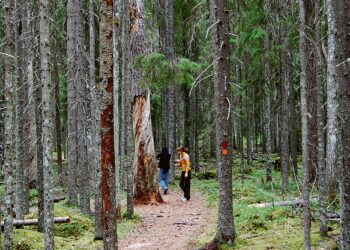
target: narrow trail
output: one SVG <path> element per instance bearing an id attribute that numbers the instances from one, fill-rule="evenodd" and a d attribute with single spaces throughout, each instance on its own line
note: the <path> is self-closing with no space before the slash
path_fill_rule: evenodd
<path id="1" fill-rule="evenodd" d="M 213 220 L 213 213 L 206 205 L 202 195 L 199 193 L 193 193 L 190 201 L 185 202 L 181 201 L 181 193 L 177 191 L 171 191 L 169 195 L 163 195 L 164 204 L 156 205 L 141 205 L 135 207 L 136 212 L 142 216 L 142 223 L 129 235 L 124 239 L 118 242 L 119 249 L 124 250 L 132 249 L 153 250 L 189 250 L 194 248 L 191 245 L 191 241 L 196 240 L 204 236 L 208 233 L 211 224 Z"/>

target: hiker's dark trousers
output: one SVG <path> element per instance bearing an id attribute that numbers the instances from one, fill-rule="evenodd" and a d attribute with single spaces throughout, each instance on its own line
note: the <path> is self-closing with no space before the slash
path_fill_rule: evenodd
<path id="1" fill-rule="evenodd" d="M 188 200 L 190 200 L 190 183 L 191 175 L 191 171 L 188 171 L 188 176 L 189 177 L 185 178 L 185 171 L 182 171 L 180 182 L 180 186 L 184 193 L 184 197 Z"/>

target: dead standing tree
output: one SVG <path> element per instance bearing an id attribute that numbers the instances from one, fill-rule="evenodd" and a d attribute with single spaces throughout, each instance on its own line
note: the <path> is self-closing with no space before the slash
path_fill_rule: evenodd
<path id="1" fill-rule="evenodd" d="M 159 192 L 158 185 L 156 178 L 157 166 L 155 158 L 154 141 L 152 131 L 150 99 L 150 93 L 148 89 L 140 86 L 142 78 L 141 70 L 133 69 L 131 74 L 132 86 L 133 123 L 135 147 L 134 170 L 135 176 L 134 180 L 135 190 L 134 198 L 135 200 L 135 204 L 140 204 L 159 203 L 163 202 L 162 198 Z M 133 0 L 131 3 L 130 17 L 131 29 L 131 54 L 132 62 L 135 62 L 136 58 L 144 54 L 146 49 L 145 36 L 144 4 L 143 0 Z"/>

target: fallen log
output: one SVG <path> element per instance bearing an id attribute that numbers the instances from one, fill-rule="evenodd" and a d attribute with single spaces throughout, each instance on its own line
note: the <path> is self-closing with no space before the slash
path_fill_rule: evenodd
<path id="1" fill-rule="evenodd" d="M 289 205 L 296 206 L 303 206 L 303 200 L 298 198 L 297 199 L 285 201 L 279 201 L 275 202 L 265 203 L 251 204 L 247 206 L 249 207 L 264 208 L 268 207 L 281 206 L 291 206 Z M 310 202 L 317 201 L 319 200 L 316 198 L 312 198 L 311 197 Z"/>
<path id="2" fill-rule="evenodd" d="M 54 203 L 56 203 L 66 199 L 66 197 L 64 196 L 60 196 L 58 197 L 54 197 Z"/>
<path id="3" fill-rule="evenodd" d="M 13 220 L 13 225 L 16 227 L 26 226 L 33 225 L 37 225 L 38 223 L 38 219 L 26 219 L 24 220 Z M 70 221 L 70 217 L 55 217 L 54 219 L 54 223 L 58 224 L 65 223 L 69 223 Z M 2 229 L 4 225 L 4 221 L 3 220 L 0 224 L 0 225 Z"/>

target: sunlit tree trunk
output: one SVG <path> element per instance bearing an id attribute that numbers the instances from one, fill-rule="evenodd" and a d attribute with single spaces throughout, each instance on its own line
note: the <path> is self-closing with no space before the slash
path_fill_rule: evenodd
<path id="1" fill-rule="evenodd" d="M 114 140 L 113 109 L 113 27 L 113 1 L 109 0 L 103 0 L 101 3 L 100 12 L 101 16 L 100 23 L 100 60 L 101 64 L 100 71 L 102 81 L 101 82 L 101 88 L 102 93 L 101 104 L 101 115 L 100 126 L 101 138 L 102 186 L 102 216 L 103 230 L 104 250 L 112 250 L 117 249 L 116 212 L 116 205 L 115 160 Z"/>

